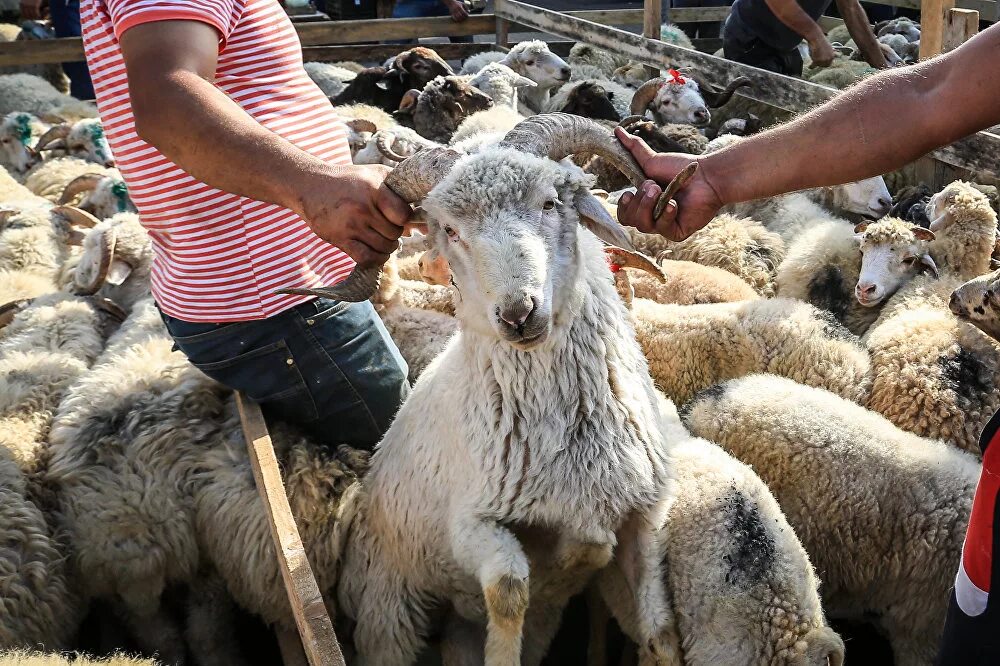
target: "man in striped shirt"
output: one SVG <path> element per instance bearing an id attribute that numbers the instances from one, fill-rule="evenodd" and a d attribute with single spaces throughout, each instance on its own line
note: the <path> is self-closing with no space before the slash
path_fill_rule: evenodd
<path id="1" fill-rule="evenodd" d="M 395 247 L 411 209 L 383 185 L 386 168 L 352 166 L 344 126 L 325 97 L 303 71 L 300 45 L 295 30 L 276 0 L 82 0 L 81 9 L 85 50 L 106 135 L 156 251 L 151 287 L 167 328 L 179 347 L 204 373 L 260 402 L 269 412 L 301 426 L 326 442 L 371 446 L 381 437 L 408 391 L 406 366 L 370 304 L 350 304 L 275 293 L 280 288 L 328 285 L 346 276 L 355 264 L 381 263 Z"/>

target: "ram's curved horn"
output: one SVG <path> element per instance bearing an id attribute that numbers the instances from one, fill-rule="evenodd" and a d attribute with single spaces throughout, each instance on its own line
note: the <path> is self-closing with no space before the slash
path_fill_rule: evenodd
<path id="1" fill-rule="evenodd" d="M 634 114 L 628 116 L 619 122 L 619 126 L 620 126 L 627 130 L 634 125 L 640 122 L 643 122 L 647 119 L 642 115 Z"/>
<path id="2" fill-rule="evenodd" d="M 74 206 L 66 205 L 58 205 L 52 209 L 56 213 L 63 216 L 75 226 L 87 228 L 92 228 L 101 222 L 94 215 Z"/>
<path id="3" fill-rule="evenodd" d="M 64 189 L 58 201 L 59 205 L 69 204 L 76 196 L 82 193 L 93 191 L 105 176 L 95 173 L 89 173 L 77 177 L 68 183 Z"/>
<path id="4" fill-rule="evenodd" d="M 647 109 L 654 98 L 657 92 L 665 83 L 665 79 L 660 77 L 649 80 L 637 89 L 632 98 L 630 106 L 630 115 L 644 116 Z"/>
<path id="5" fill-rule="evenodd" d="M 39 152 L 43 150 L 49 149 L 51 144 L 58 140 L 65 140 L 71 130 L 71 125 L 63 123 L 52 127 L 40 137 L 34 147 L 35 152 Z"/>
<path id="6" fill-rule="evenodd" d="M 447 173 L 462 155 L 456 151 L 443 147 L 423 150 L 404 160 L 388 174 L 384 182 L 386 186 L 408 203 L 412 204 L 421 201 Z M 382 266 L 372 266 L 364 268 L 355 267 L 346 279 L 335 285 L 310 289 L 282 289 L 277 293 L 304 295 L 310 295 L 348 302 L 359 302 L 369 299 L 378 291 L 382 273 Z"/>
<path id="7" fill-rule="evenodd" d="M 653 259 L 639 252 L 612 246 L 609 246 L 604 248 L 606 254 L 613 265 L 623 268 L 632 268 L 641 270 L 653 276 L 662 283 L 666 281 L 666 276 L 662 268 L 656 264 Z"/>
<path id="8" fill-rule="evenodd" d="M 627 177 L 634 186 L 640 187 L 647 178 L 630 152 L 604 127 L 591 119 L 563 113 L 552 113 L 533 116 L 521 122 L 506 134 L 501 144 L 518 150 L 558 161 L 568 156 L 580 153 L 596 154 L 611 163 Z M 687 182 L 697 169 L 697 162 L 692 162 L 679 173 L 664 190 L 655 207 L 656 218 L 660 215 L 672 196 Z"/>
<path id="9" fill-rule="evenodd" d="M 383 156 L 388 158 L 397 162 L 403 162 L 407 157 L 396 153 L 392 145 L 392 138 L 390 133 L 380 131 L 375 134 L 374 139 L 378 150 Z"/>
<path id="10" fill-rule="evenodd" d="M 86 253 L 78 266 L 74 277 L 75 291 L 78 295 L 94 295 L 104 284 L 114 257 L 116 242 L 116 234 L 113 228 L 109 228 L 100 233 L 98 241 L 99 257 L 96 265 L 84 262 Z"/>
<path id="11" fill-rule="evenodd" d="M 707 105 L 711 108 L 717 108 L 727 104 L 739 87 L 751 86 L 751 81 L 746 77 L 741 76 L 734 79 L 721 91 L 716 90 L 698 71 L 686 71 L 684 74 L 693 80 L 698 84 L 699 90 Z"/>
<path id="12" fill-rule="evenodd" d="M 0 329 L 4 328 L 14 319 L 16 314 L 32 303 L 32 299 L 21 299 L 9 302 L 0 306 Z"/>

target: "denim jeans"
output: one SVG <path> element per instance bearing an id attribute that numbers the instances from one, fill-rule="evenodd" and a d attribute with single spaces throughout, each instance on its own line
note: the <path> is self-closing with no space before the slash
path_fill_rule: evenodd
<path id="1" fill-rule="evenodd" d="M 353 304 L 318 298 L 263 320 L 222 324 L 186 322 L 160 313 L 177 347 L 206 375 L 260 403 L 266 414 L 296 425 L 323 444 L 331 446 L 344 443 L 361 448 L 372 448 L 388 428 L 410 389 L 407 378 L 408 368 L 370 302 Z"/>
<path id="2" fill-rule="evenodd" d="M 77 37 L 81 36 L 79 0 L 50 0 L 50 16 L 53 28 L 57 37 Z M 78 99 L 89 100 L 96 98 L 89 71 L 85 61 L 63 63 L 62 67 L 65 73 L 70 80 L 70 93 Z"/>

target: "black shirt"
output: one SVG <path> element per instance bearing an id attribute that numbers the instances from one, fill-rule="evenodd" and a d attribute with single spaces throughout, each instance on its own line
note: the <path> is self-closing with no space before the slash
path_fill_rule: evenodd
<path id="1" fill-rule="evenodd" d="M 755 37 L 765 44 L 779 51 L 789 51 L 797 47 L 803 38 L 786 26 L 778 19 L 763 0 L 734 0 L 731 14 L 727 21 L 727 31 L 735 28 L 735 32 Z M 822 16 L 828 7 L 832 4 L 832 0 L 798 0 L 799 5 L 814 21 Z"/>

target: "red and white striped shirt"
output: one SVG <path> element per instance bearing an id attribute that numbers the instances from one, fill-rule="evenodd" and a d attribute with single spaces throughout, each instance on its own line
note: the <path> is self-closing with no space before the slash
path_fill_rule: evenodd
<path id="1" fill-rule="evenodd" d="M 341 281 L 354 266 L 349 257 L 314 234 L 300 217 L 284 208 L 224 192 L 197 181 L 136 135 L 126 74 L 118 38 L 134 25 L 161 20 L 197 20 L 213 26 L 221 34 L 215 85 L 261 125 L 322 160 L 334 164 L 351 164 L 346 130 L 327 99 L 303 70 L 300 43 L 291 22 L 276 0 L 82 0 L 81 17 L 86 57 L 94 82 L 100 114 L 109 143 L 155 249 L 151 288 L 158 304 L 169 315 L 191 322 L 228 322 L 266 318 L 311 298 L 274 294 L 281 287 L 309 287 Z M 233 166 L 238 169 L 267 170 L 264 161 Z"/>

